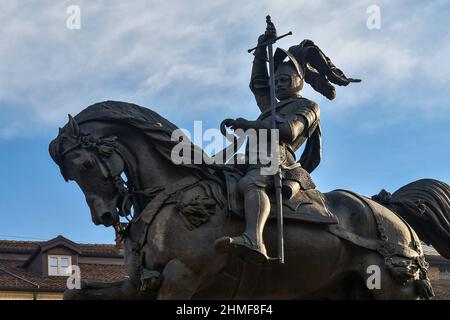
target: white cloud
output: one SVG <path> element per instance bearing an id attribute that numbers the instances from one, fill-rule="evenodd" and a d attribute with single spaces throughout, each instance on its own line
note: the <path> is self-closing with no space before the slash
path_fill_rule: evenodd
<path id="1" fill-rule="evenodd" d="M 255 108 L 247 86 L 251 67 L 251 57 L 245 50 L 254 45 L 257 37 L 265 28 L 264 18 L 267 13 L 271 13 L 280 33 L 292 30 L 295 36 L 284 39 L 279 45 L 287 47 L 308 37 L 318 43 L 329 57 L 350 76 L 363 78 L 363 83 L 338 90 L 338 98 L 333 103 L 337 112 L 346 108 L 358 108 L 365 103 L 370 103 L 382 97 L 405 111 L 417 110 L 433 116 L 427 109 L 438 105 L 442 108 L 448 108 L 445 102 L 450 96 L 444 91 L 431 99 L 424 99 L 425 93 L 419 92 L 411 85 L 419 79 L 425 90 L 448 83 L 450 79 L 450 65 L 447 60 L 450 51 L 449 38 L 436 26 L 447 21 L 442 2 L 414 5 L 406 1 L 391 2 L 379 1 L 382 17 L 382 29 L 370 31 L 366 27 L 366 9 L 373 1 L 344 1 L 340 2 L 310 1 L 216 1 L 212 4 L 201 1 L 152 1 L 138 0 L 131 2 L 117 1 L 27 1 L 11 0 L 0 3 L 0 39 L 0 105 L 2 136 L 13 136 L 21 131 L 17 128 L 41 128 L 60 125 L 67 113 L 76 113 L 89 104 L 106 99 L 120 99 L 164 109 L 166 115 L 180 116 L 180 107 L 184 107 L 185 119 L 193 116 L 189 110 L 208 111 L 213 105 L 217 110 L 213 117 L 223 118 L 232 114 L 250 113 L 246 107 Z M 66 7 L 72 4 L 80 4 L 82 29 L 78 31 L 66 29 Z M 307 90 L 312 98 L 328 104 L 318 95 Z M 408 103 L 408 99 L 424 103 Z"/>

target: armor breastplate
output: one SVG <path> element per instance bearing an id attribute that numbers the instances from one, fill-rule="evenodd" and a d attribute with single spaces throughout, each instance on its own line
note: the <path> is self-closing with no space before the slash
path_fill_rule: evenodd
<path id="1" fill-rule="evenodd" d="M 298 98 L 294 99 L 279 102 L 277 106 L 276 115 L 276 121 L 279 123 L 288 122 L 295 122 L 296 118 L 303 117 L 306 121 L 306 127 L 303 134 L 298 135 L 293 142 L 289 143 L 285 142 L 281 144 L 284 145 L 293 152 L 297 151 L 301 146 L 312 134 L 319 124 L 320 118 L 320 111 L 318 105 L 309 100 L 304 98 Z M 271 113 L 269 110 L 262 113 L 258 118 L 258 120 L 265 121 L 270 121 Z"/>

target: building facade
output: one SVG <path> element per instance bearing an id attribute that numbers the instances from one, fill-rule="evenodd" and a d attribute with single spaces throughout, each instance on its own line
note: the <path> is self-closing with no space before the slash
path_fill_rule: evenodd
<path id="1" fill-rule="evenodd" d="M 450 260 L 446 259 L 440 255 L 434 248 L 428 246 L 424 246 L 424 251 L 426 259 L 430 266 L 429 271 L 429 277 L 431 281 L 435 295 L 434 299 L 439 300 L 450 300 Z"/>
<path id="2" fill-rule="evenodd" d="M 111 282 L 122 280 L 126 275 L 123 263 L 123 249 L 120 245 L 106 244 L 80 244 L 71 241 L 61 236 L 55 238 L 45 242 L 0 240 L 0 300 L 34 299 L 41 300 L 62 299 L 63 293 L 67 288 L 67 279 L 72 272 L 71 266 L 78 266 L 81 278 L 98 281 Z"/>

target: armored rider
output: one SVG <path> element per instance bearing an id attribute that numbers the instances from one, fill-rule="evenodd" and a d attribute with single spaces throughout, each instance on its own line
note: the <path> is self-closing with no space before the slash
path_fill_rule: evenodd
<path id="1" fill-rule="evenodd" d="M 301 96 L 302 89 L 305 81 L 311 84 L 313 88 L 331 99 L 335 96 L 334 88 L 328 81 L 341 85 L 360 81 L 346 78 L 344 74 L 332 64 L 329 58 L 310 40 L 305 40 L 300 45 L 292 47 L 288 51 L 278 48 L 274 54 L 275 80 L 275 92 L 278 102 L 276 106 L 276 127 L 279 131 L 279 157 L 283 177 L 295 171 L 294 178 L 298 183 L 301 190 L 315 187 L 308 173 L 312 172 L 319 163 L 321 158 L 321 142 L 320 113 L 319 106 L 314 102 Z M 273 184 L 273 176 L 265 174 L 262 169 L 265 165 L 257 163 L 247 165 L 246 174 L 238 183 L 239 192 L 243 193 L 246 224 L 245 232 L 235 237 L 226 236 L 216 240 L 215 247 L 218 252 L 224 253 L 234 249 L 244 260 L 255 263 L 262 263 L 269 260 L 263 238 L 263 230 L 269 215 L 271 206 L 267 191 Z M 251 121 L 241 118 L 225 120 L 225 124 L 233 130 L 240 129 L 244 130 L 253 129 L 257 131 L 263 129 L 272 130 L 270 104 L 269 77 L 267 67 L 267 47 L 263 46 L 255 49 L 250 85 L 261 113 L 256 121 Z M 258 38 L 258 45 L 262 44 L 268 40 L 276 37 L 276 29 L 272 22 L 268 22 L 266 32 Z M 246 152 L 247 159 L 252 152 L 260 154 L 258 148 L 262 145 L 260 140 L 257 146 L 248 145 Z M 299 162 L 296 161 L 295 152 L 306 142 L 305 150 Z"/>

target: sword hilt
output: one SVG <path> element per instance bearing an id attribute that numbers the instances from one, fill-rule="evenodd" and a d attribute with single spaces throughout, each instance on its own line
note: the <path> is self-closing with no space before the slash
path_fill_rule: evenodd
<path id="1" fill-rule="evenodd" d="M 269 45 L 273 44 L 279 40 L 285 37 L 293 34 L 292 31 L 289 32 L 283 35 L 270 40 L 264 42 L 260 44 L 253 48 L 249 49 L 248 48 L 248 53 L 250 53 L 258 48 L 263 47 L 265 47 Z"/>

